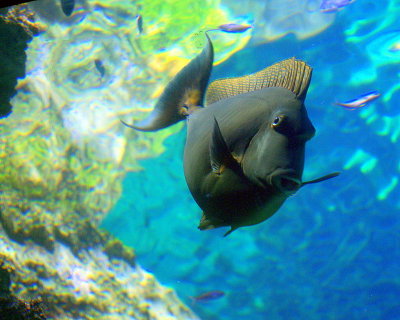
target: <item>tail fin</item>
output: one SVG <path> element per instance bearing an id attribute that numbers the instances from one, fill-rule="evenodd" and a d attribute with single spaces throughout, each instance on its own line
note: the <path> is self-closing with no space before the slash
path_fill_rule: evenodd
<path id="1" fill-rule="evenodd" d="M 212 42 L 206 33 L 207 42 L 202 52 L 180 71 L 168 84 L 148 118 L 136 124 L 130 125 L 124 122 L 121 122 L 127 126 L 142 131 L 156 131 L 174 124 L 179 121 L 185 119 L 189 112 L 196 106 L 202 106 L 208 81 L 211 73 L 213 61 L 213 49 Z"/>

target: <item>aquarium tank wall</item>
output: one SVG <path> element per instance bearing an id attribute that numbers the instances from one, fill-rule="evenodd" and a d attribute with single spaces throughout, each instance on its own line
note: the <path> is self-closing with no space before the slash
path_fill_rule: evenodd
<path id="1" fill-rule="evenodd" d="M 263 319 L 400 320 L 400 185 L 400 0 L 206 0 L 38 0 L 34 1 L 2 1 L 0 13 L 0 319 L 115 320 Z"/>

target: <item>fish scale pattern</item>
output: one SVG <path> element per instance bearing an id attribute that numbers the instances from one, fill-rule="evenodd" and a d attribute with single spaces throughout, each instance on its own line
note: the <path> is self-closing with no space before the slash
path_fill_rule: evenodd
<path id="1" fill-rule="evenodd" d="M 223 99 L 240 94 L 268 87 L 282 87 L 287 89 L 294 93 L 298 98 L 303 99 L 305 98 L 307 88 L 311 79 L 312 68 L 302 61 L 294 58 L 290 58 L 274 64 L 258 72 L 246 76 L 221 79 L 215 81 L 211 83 L 208 89 L 206 97 L 206 106 Z"/>

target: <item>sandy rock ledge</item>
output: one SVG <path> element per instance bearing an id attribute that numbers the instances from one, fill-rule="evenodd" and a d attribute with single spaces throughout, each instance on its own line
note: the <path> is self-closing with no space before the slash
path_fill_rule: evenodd
<path id="1" fill-rule="evenodd" d="M 146 272 L 136 265 L 133 252 L 125 247 L 117 240 L 105 233 L 99 232 L 88 224 L 86 226 L 88 234 L 97 234 L 95 243 L 80 250 L 56 237 L 51 248 L 47 248 L 28 238 L 17 241 L 10 239 L 2 221 L 0 225 L 0 259 L 11 271 L 11 283 L 10 290 L 12 294 L 21 299 L 28 301 L 40 298 L 43 302 L 46 317 L 62 320 L 67 319 L 164 319 L 198 319 L 189 308 L 182 304 L 172 289 L 161 286 L 152 275 Z"/>

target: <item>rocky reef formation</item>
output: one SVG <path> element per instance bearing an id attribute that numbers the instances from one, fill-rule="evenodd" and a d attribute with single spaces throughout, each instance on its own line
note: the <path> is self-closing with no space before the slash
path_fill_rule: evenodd
<path id="1" fill-rule="evenodd" d="M 25 70 L 26 56 L 25 51 L 28 43 L 32 38 L 36 34 L 40 31 L 40 27 L 33 21 L 33 14 L 24 6 L 17 6 L 8 8 L 0 8 L 0 71 L 0 118 L 8 115 L 11 111 L 10 98 L 16 94 L 15 87 L 17 83 L 17 78 L 23 78 L 25 75 Z"/>
<path id="2" fill-rule="evenodd" d="M 4 213 L 0 227 L 0 258 L 7 267 L 11 269 L 10 292 L 7 300 L 2 300 L 4 309 L 7 310 L 7 301 L 18 298 L 28 301 L 39 298 L 42 303 L 29 302 L 39 306 L 43 305 L 44 313 L 47 317 L 57 319 L 189 319 L 198 319 L 191 311 L 180 302 L 173 290 L 160 285 L 152 275 L 142 270 L 135 262 L 135 256 L 132 250 L 126 247 L 118 240 L 92 226 L 90 222 L 83 223 L 77 232 L 73 231 L 69 234 L 61 234 L 60 231 L 55 232 L 52 246 L 46 245 L 46 234 L 41 234 L 40 229 L 45 229 L 46 222 L 31 224 L 24 236 L 19 235 L 17 239 L 4 221 Z M 14 216 L 16 226 L 20 223 Z"/>
<path id="3" fill-rule="evenodd" d="M 32 300 L 27 302 L 21 300 L 11 293 L 10 289 L 11 283 L 11 272 L 13 271 L 8 268 L 4 267 L 4 262 L 0 260 L 0 311 L 1 319 L 12 320 L 47 320 L 44 314 L 42 300 L 40 299 Z"/>
<path id="4" fill-rule="evenodd" d="M 6 267 L 12 270 L 8 295 L 13 301 L 42 299 L 46 317 L 60 319 L 197 319 L 196 315 L 180 302 L 173 290 L 160 285 L 152 275 L 137 266 L 134 251 L 98 227 L 121 194 L 121 183 L 126 172 L 140 169 L 139 160 L 161 154 L 166 137 L 179 130 L 179 126 L 155 135 L 145 135 L 126 129 L 118 120 L 123 117 L 140 118 L 149 110 L 167 81 L 198 49 L 189 35 L 229 18 L 217 5 L 218 1 L 212 1 L 205 6 L 193 1 L 201 11 L 191 22 L 182 25 L 180 19 L 186 19 L 190 5 L 169 6 L 163 1 L 154 1 L 143 6 L 131 1 L 112 2 L 106 5 L 101 1 L 87 1 L 77 4 L 70 18 L 63 15 L 56 1 L 41 0 L 31 3 L 15 16 L 34 17 L 34 22 L 43 32 L 32 39 L 26 52 L 26 70 L 22 59 L 19 69 L 12 65 L 14 82 L 8 86 L 14 90 L 15 78 L 26 77 L 19 80 L 16 87 L 17 93 L 12 99 L 13 112 L 6 118 L 0 120 L 0 257 Z M 249 38 L 216 38 L 216 44 L 222 47 L 219 56 L 220 61 L 245 45 Z M 137 13 L 144 16 L 144 33 L 138 32 L 136 18 Z M 27 37 L 9 33 L 22 41 L 21 49 L 25 49 Z M 34 305 L 30 302 L 15 303 L 27 309 Z M 160 7 L 164 8 L 160 17 Z"/>

